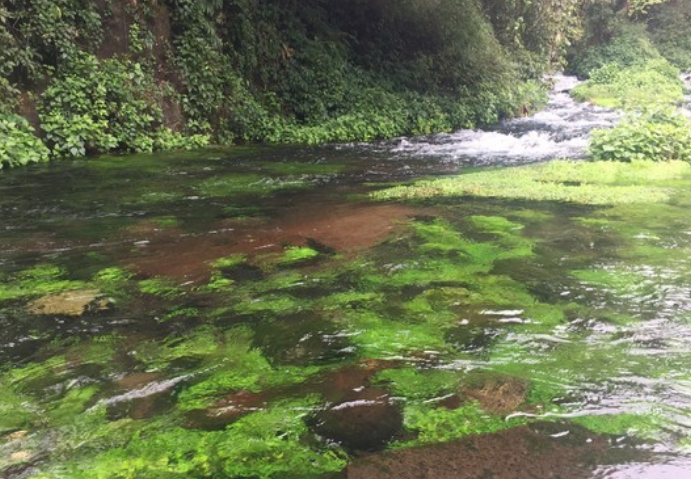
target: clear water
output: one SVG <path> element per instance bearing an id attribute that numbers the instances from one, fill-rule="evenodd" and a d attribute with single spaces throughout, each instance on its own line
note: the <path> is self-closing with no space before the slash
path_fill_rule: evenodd
<path id="1" fill-rule="evenodd" d="M 126 156 L 58 163 L 0 173 L 0 477 L 34 477 L 404 477 L 405 471 L 381 472 L 388 453 L 410 473 L 428 457 L 431 477 L 569 477 L 626 479 L 691 477 L 689 445 L 691 398 L 691 235 L 686 205 L 587 206 L 474 199 L 420 205 L 370 202 L 365 193 L 413 178 L 448 174 L 483 165 L 510 165 L 560 157 L 581 157 L 589 130 L 615 121 L 613 112 L 574 103 L 564 91 L 573 81 L 560 77 L 547 110 L 488 131 L 469 131 L 376 144 L 317 148 L 243 148 L 151 156 Z M 64 292 L 87 291 L 95 298 L 77 316 L 66 313 Z M 464 457 L 454 444 L 477 451 L 462 476 L 454 462 Z M 530 458 L 517 472 L 506 465 L 513 456 Z"/>

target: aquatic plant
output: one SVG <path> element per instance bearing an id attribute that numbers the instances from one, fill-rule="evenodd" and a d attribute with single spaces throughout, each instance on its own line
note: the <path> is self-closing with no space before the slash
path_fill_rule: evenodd
<path id="1" fill-rule="evenodd" d="M 276 263 L 282 266 L 289 266 L 301 264 L 317 258 L 320 254 L 319 252 L 312 248 L 308 247 L 288 246 L 283 255 Z"/>
<path id="2" fill-rule="evenodd" d="M 320 371 L 320 367 L 309 366 L 303 367 L 273 367 L 260 350 L 253 347 L 251 331 L 245 327 L 235 327 L 223 333 L 212 329 L 201 329 L 193 337 L 161 348 L 152 343 L 153 351 L 145 353 L 150 357 L 145 361 L 152 366 L 162 367 L 179 358 L 198 358 L 204 360 L 198 369 L 202 376 L 180 392 L 176 406 L 181 410 L 201 409 L 211 405 L 226 395 L 240 391 L 258 392 L 264 389 L 287 384 L 300 383 Z"/>
<path id="3" fill-rule="evenodd" d="M 403 199 L 418 200 L 464 197 L 487 197 L 541 201 L 565 202 L 590 205 L 606 205 L 652 203 L 667 203 L 683 190 L 682 185 L 691 181 L 691 166 L 683 162 L 671 162 L 635 161 L 629 164 L 606 162 L 583 163 L 566 161 L 555 161 L 545 164 L 499 169 L 492 169 L 464 174 L 455 177 L 420 181 L 412 185 L 395 187 L 372 193 L 372 197 L 379 200 Z"/>
<path id="4" fill-rule="evenodd" d="M 664 430 L 663 424 L 661 418 L 652 411 L 643 413 L 626 413 L 577 416 L 569 420 L 594 432 L 604 434 L 622 436 L 631 436 L 648 440 L 654 440 L 658 439 Z"/>
<path id="5" fill-rule="evenodd" d="M 413 440 L 394 444 L 394 448 L 409 447 L 444 442 L 473 435 L 491 433 L 526 424 L 526 418 L 513 418 L 509 420 L 482 410 L 476 402 L 460 405 L 457 409 L 436 408 L 428 404 L 415 404 L 407 405 L 404 409 L 404 418 L 406 429 L 417 434 L 417 438 Z"/>
<path id="6" fill-rule="evenodd" d="M 19 272 L 9 277 L 4 278 L 0 278 L 0 302 L 10 300 L 31 298 L 43 295 L 71 290 L 83 289 L 88 287 L 88 283 L 66 279 L 66 271 L 59 266 L 48 264 L 40 264 L 31 268 Z"/>
<path id="7" fill-rule="evenodd" d="M 315 478 L 328 472 L 337 472 L 345 467 L 345 455 L 338 448 L 319 443 L 315 436 L 308 442 L 310 434 L 304 420 L 316 402 L 310 397 L 302 400 L 279 403 L 266 410 L 249 414 L 221 431 L 203 431 L 184 429 L 178 425 L 157 421 L 133 435 L 124 445 L 68 462 L 35 475 L 39 479 L 51 479 L 68 476 L 77 479 L 135 478 L 140 479 L 156 479 L 163 476 L 173 478 L 220 478 L 251 477 L 260 479 L 299 478 Z"/>
<path id="8" fill-rule="evenodd" d="M 395 396 L 408 401 L 414 401 L 425 400 L 440 397 L 451 392 L 454 392 L 461 378 L 460 372 L 449 370 L 437 370 L 433 369 L 429 370 L 406 367 L 399 369 L 387 369 L 378 373 L 375 378 L 375 382 L 384 384 L 391 392 Z"/>
<path id="9" fill-rule="evenodd" d="M 278 177 L 266 176 L 254 173 L 235 173 L 231 175 L 215 176 L 198 182 L 194 187 L 198 194 L 205 197 L 217 197 L 230 198 L 243 195 L 251 195 L 260 196 L 269 195 L 282 190 L 291 190 L 305 188 L 311 184 L 306 176 L 292 176 Z"/>

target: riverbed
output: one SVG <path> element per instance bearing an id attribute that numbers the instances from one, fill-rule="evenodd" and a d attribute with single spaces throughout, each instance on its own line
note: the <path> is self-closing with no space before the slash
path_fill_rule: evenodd
<path id="1" fill-rule="evenodd" d="M 472 197 L 419 202 L 374 200 L 369 193 L 415 180 L 493 168 L 507 168 L 559 158 L 584 159 L 589 131 L 615 123 L 615 111 L 575 103 L 567 93 L 576 80 L 558 76 L 546 110 L 489 129 L 319 148 L 249 147 L 65 161 L 0 173 L 0 476 L 10 478 L 197 478 L 594 478 L 621 479 L 682 478 L 691 471 L 691 253 L 691 229 L 685 204 L 595 205 Z"/>

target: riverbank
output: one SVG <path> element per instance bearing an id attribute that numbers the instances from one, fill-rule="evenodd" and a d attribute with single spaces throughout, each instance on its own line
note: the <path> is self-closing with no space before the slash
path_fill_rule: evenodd
<path id="1" fill-rule="evenodd" d="M 0 168 L 117 151 L 132 152 L 196 148 L 209 144 L 266 143 L 301 144 L 359 141 L 435 133 L 495 123 L 500 119 L 531 112 L 545 101 L 545 90 L 538 77 L 550 65 L 551 36 L 532 42 L 529 48 L 496 35 L 482 0 L 464 0 L 439 7 L 416 2 L 402 4 L 385 0 L 363 4 L 355 0 L 345 0 L 327 5 L 316 0 L 294 4 L 248 0 L 233 2 L 204 1 L 83 2 L 68 0 L 46 6 L 39 0 L 27 0 L 10 5 L 6 16 L 0 14 L 0 37 L 4 43 L 0 64 L 0 134 L 4 140 L 0 155 Z M 556 29 L 562 10 L 546 24 L 536 17 L 527 36 Z"/>

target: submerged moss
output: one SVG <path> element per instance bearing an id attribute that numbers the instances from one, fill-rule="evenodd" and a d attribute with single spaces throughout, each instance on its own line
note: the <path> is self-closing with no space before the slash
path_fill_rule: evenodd
<path id="1" fill-rule="evenodd" d="M 88 289 L 88 283 L 66 279 L 66 271 L 58 266 L 49 264 L 41 264 L 8 277 L 0 278 L 0 302 L 9 300 L 24 299 L 55 293 L 59 293 L 71 290 Z"/>
<path id="2" fill-rule="evenodd" d="M 148 353 L 151 358 L 147 362 L 152 366 L 157 364 L 161 367 L 177 359 L 198 357 L 204 361 L 199 367 L 203 369 L 205 364 L 211 367 L 210 371 L 204 374 L 203 378 L 183 390 L 178 397 L 178 408 L 184 411 L 208 407 L 226 395 L 243 390 L 257 392 L 267 388 L 288 384 L 299 383 L 320 371 L 319 367 L 273 367 L 259 349 L 253 348 L 253 335 L 246 327 L 237 327 L 222 333 L 212 329 L 204 329 L 191 338 L 180 342 L 162 350 L 154 350 L 154 354 Z"/>
<path id="3" fill-rule="evenodd" d="M 443 331 L 431 328 L 426 324 L 413 324 L 380 316 L 370 311 L 351 311 L 346 313 L 345 322 L 349 325 L 350 337 L 350 342 L 356 347 L 358 355 L 365 358 L 388 359 L 415 354 L 430 354 L 435 355 L 450 351 L 450 346 L 445 342 Z"/>
<path id="4" fill-rule="evenodd" d="M 138 287 L 140 292 L 145 294 L 171 299 L 178 297 L 184 294 L 184 290 L 175 285 L 171 280 L 164 278 L 150 278 L 152 279 L 143 280 L 138 283 Z"/>
<path id="5" fill-rule="evenodd" d="M 300 189 L 308 187 L 310 182 L 308 177 L 298 175 L 292 176 L 274 177 L 251 173 L 235 173 L 231 175 L 217 176 L 203 180 L 196 185 L 195 189 L 201 196 L 208 197 L 230 197 L 244 195 L 255 195 L 259 196 L 268 195 L 278 191 Z"/>
<path id="6" fill-rule="evenodd" d="M 410 186 L 400 186 L 373 193 L 372 197 L 379 200 L 400 199 L 423 199 L 470 196 L 565 202 L 592 205 L 644 204 L 669 202 L 691 184 L 691 165 L 680 161 L 659 162 L 639 161 L 629 163 L 611 162 L 583 162 L 556 161 L 545 164 L 479 171 L 450 178 L 420 181 Z"/>
<path id="7" fill-rule="evenodd" d="M 412 404 L 405 407 L 404 414 L 406 429 L 417 434 L 417 438 L 414 440 L 395 444 L 395 448 L 406 447 L 412 447 L 427 444 L 439 443 L 474 435 L 496 432 L 525 424 L 526 418 L 515 418 L 508 420 L 500 416 L 483 411 L 476 402 L 465 404 L 456 409 L 436 408 L 427 404 Z"/>
<path id="8" fill-rule="evenodd" d="M 9 432 L 29 427 L 36 418 L 36 411 L 38 407 L 34 402 L 33 398 L 23 394 L 19 394 L 15 392 L 6 384 L 0 383 L 0 435 Z"/>
<path id="9" fill-rule="evenodd" d="M 387 369 L 377 374 L 375 381 L 383 383 L 391 391 L 393 395 L 409 400 L 424 400 L 439 397 L 454 391 L 460 380 L 459 372 L 447 370 L 423 370 L 408 368 L 401 369 Z"/>
<path id="10" fill-rule="evenodd" d="M 116 477 L 144 479 L 175 478 L 190 478 L 252 477 L 261 479 L 304 478 L 315 478 L 326 473 L 339 471 L 345 467 L 345 454 L 335 447 L 319 443 L 316 438 L 308 441 L 310 434 L 304 420 L 315 403 L 311 397 L 301 401 L 280 403 L 266 410 L 247 415 L 229 426 L 224 431 L 208 432 L 184 429 L 174 424 L 153 424 L 132 436 L 126 445 L 75 460 L 60 467 L 34 476 L 43 479 L 51 479 L 68 476 L 77 479 L 112 478 Z"/>
<path id="11" fill-rule="evenodd" d="M 579 416 L 571 419 L 571 421 L 597 433 L 622 436 L 623 435 L 633 436 L 642 439 L 653 440 L 658 439 L 663 431 L 663 425 L 660 417 L 653 413 L 643 413 L 639 414 L 629 413 L 621 413 L 617 414 L 609 414 L 585 416 Z"/>
<path id="12" fill-rule="evenodd" d="M 318 257 L 320 253 L 312 248 L 306 247 L 291 246 L 286 249 L 284 255 L 278 262 L 279 265 L 286 266 L 300 264 L 312 260 Z"/>

